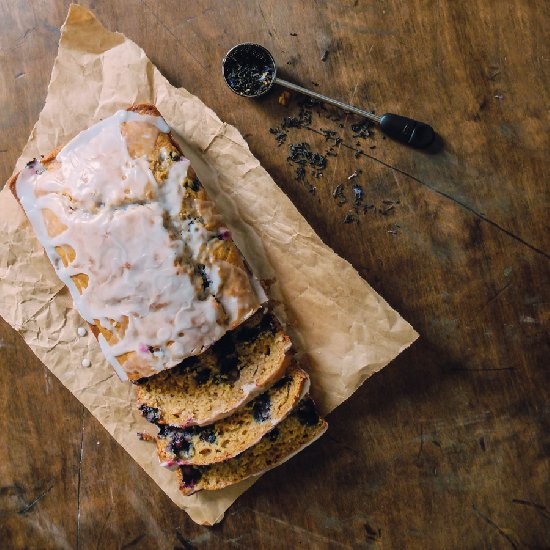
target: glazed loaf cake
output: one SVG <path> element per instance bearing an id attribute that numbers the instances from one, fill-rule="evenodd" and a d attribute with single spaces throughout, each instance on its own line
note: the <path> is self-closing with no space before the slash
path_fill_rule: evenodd
<path id="1" fill-rule="evenodd" d="M 138 404 L 143 416 L 159 426 L 159 435 L 153 438 L 163 465 L 177 468 L 181 491 L 186 495 L 197 491 L 219 489 L 263 472 L 287 460 L 322 434 L 328 425 L 318 415 L 312 400 L 304 396 L 309 389 L 309 376 L 295 365 L 286 372 L 292 357 L 291 341 L 275 317 L 261 306 L 268 298 L 248 268 L 221 217 L 157 109 L 151 105 L 137 105 L 113 115 L 82 132 L 63 147 L 38 160 L 34 159 L 7 183 L 21 205 L 61 281 L 68 287 L 78 312 L 88 322 L 105 355 L 121 379 L 130 379 L 136 384 Z"/>
<path id="2" fill-rule="evenodd" d="M 279 424 L 265 435 L 259 442 L 234 458 L 206 466 L 197 466 L 185 465 L 177 467 L 177 473 L 181 492 L 186 496 L 202 490 L 217 490 L 239 482 L 250 477 L 259 475 L 279 465 L 289 459 L 321 436 L 327 428 L 327 423 L 319 416 L 311 399 L 306 398 L 299 403 L 298 407 Z"/>
<path id="3" fill-rule="evenodd" d="M 137 105 L 125 111 L 120 111 L 79 134 L 66 145 L 40 160 L 35 159 L 9 181 L 9 186 L 23 208 L 59 277 L 68 287 L 79 312 L 90 325 L 106 357 L 122 379 L 146 377 L 181 363 L 185 358 L 199 354 L 254 313 L 266 299 L 261 287 L 251 274 L 214 205 L 170 134 L 170 129 L 153 105 Z"/>
<path id="4" fill-rule="evenodd" d="M 152 377 L 137 381 L 137 399 L 141 412 L 148 420 L 156 423 L 182 427 L 197 425 L 207 425 L 230 415 L 280 378 L 284 373 L 291 360 L 291 342 L 274 316 L 261 310 L 235 330 L 229 332 L 210 348 L 198 356 L 186 359 L 177 367 L 158 374 Z"/>
<path id="5" fill-rule="evenodd" d="M 159 424 L 159 433 L 156 439 L 157 448 L 161 465 L 170 468 L 180 465 L 206 465 L 230 459 L 254 445 L 287 416 L 309 389 L 309 380 L 307 374 L 297 367 L 292 367 L 283 378 L 231 416 L 217 422 L 210 426 L 182 428 Z"/>

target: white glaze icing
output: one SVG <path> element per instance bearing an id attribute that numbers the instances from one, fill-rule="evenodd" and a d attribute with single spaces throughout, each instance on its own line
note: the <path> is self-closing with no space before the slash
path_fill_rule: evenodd
<path id="1" fill-rule="evenodd" d="M 248 384 L 243 384 L 241 388 L 242 392 L 246 395 L 248 395 L 258 389 L 258 388 L 257 384 L 253 383 L 246 383 Z"/>
<path id="2" fill-rule="evenodd" d="M 299 397 L 298 401 L 300 401 L 309 393 L 311 382 L 309 376 L 306 379 Z"/>
<path id="3" fill-rule="evenodd" d="M 177 364 L 187 357 L 199 353 L 254 312 L 266 296 L 256 290 L 257 282 L 244 269 L 212 257 L 210 242 L 227 239 L 226 229 L 218 236 L 221 220 L 210 200 L 194 199 L 193 205 L 198 216 L 183 220 L 180 213 L 186 191 L 184 185 L 190 162 L 183 157 L 169 162 L 165 146 L 159 150 L 159 163 L 169 171 L 161 184 L 157 183 L 149 165 L 148 155 L 152 152 L 159 132 L 168 132 L 169 128 L 162 118 L 125 111 L 120 111 L 78 135 L 62 149 L 46 171 L 36 160 L 23 169 L 16 182 L 16 192 L 37 236 L 62 281 L 68 286 L 76 306 L 83 318 L 91 324 L 98 321 L 103 328 L 115 333 L 119 323 L 127 322 L 127 327 L 117 340 L 108 342 L 100 333 L 98 339 L 104 354 L 122 379 L 127 379 L 125 371 L 145 376 Z M 68 245 L 75 251 L 75 258 L 65 267 L 56 248 Z M 80 293 L 72 278 L 80 274 L 88 276 L 87 285 Z M 126 354 L 124 362 L 117 359 Z"/>

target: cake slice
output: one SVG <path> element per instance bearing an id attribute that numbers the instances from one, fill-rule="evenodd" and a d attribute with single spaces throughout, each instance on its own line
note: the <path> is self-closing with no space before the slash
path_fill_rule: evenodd
<path id="1" fill-rule="evenodd" d="M 297 408 L 279 424 L 269 432 L 255 445 L 232 459 L 206 466 L 196 466 L 186 465 L 178 467 L 177 474 L 181 492 L 186 496 L 202 490 L 216 490 L 232 485 L 250 477 L 259 475 L 279 465 L 289 459 L 321 436 L 327 428 L 327 423 L 318 415 L 313 402 L 310 398 L 306 398 L 299 403 Z"/>
<path id="2" fill-rule="evenodd" d="M 286 417 L 309 389 L 309 379 L 307 374 L 297 367 L 291 367 L 285 376 L 264 392 L 232 415 L 209 426 L 200 427 L 178 428 L 167 425 L 160 425 L 156 442 L 161 465 L 170 468 L 183 464 L 206 465 L 230 459 L 254 445 L 269 431 Z"/>
<path id="3" fill-rule="evenodd" d="M 291 342 L 272 313 L 260 311 L 236 330 L 229 332 L 214 345 L 199 356 L 186 359 L 177 367 L 160 373 L 156 376 L 137 381 L 137 401 L 142 414 L 151 422 L 181 427 L 208 425 L 228 416 L 282 377 L 291 359 Z"/>
<path id="4" fill-rule="evenodd" d="M 173 367 L 188 357 L 199 354 L 254 313 L 266 299 L 259 282 L 253 277 L 215 206 L 171 135 L 168 125 L 153 105 L 138 105 L 120 111 L 83 131 L 64 146 L 41 159 L 34 159 L 7 183 L 21 205 L 60 279 L 70 290 L 76 309 L 90 325 L 106 357 L 122 379 L 137 379 Z"/>

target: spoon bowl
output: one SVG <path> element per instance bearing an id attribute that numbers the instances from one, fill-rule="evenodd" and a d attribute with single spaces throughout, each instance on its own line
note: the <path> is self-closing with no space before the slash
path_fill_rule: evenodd
<path id="1" fill-rule="evenodd" d="M 228 51 L 222 62 L 222 75 L 229 88 L 238 95 L 250 98 L 260 97 L 268 93 L 271 89 L 276 79 L 277 68 L 274 58 L 266 48 L 258 44 L 252 43 L 242 43 L 235 46 Z"/>

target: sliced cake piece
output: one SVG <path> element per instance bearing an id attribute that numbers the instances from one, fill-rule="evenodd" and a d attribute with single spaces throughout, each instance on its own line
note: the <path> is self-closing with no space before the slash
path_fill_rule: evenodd
<path id="1" fill-rule="evenodd" d="M 183 464 L 206 465 L 230 459 L 256 444 L 262 437 L 287 416 L 309 389 L 309 379 L 307 373 L 297 367 L 291 367 L 285 376 L 234 414 L 212 425 L 203 427 L 193 426 L 186 428 L 178 428 L 167 425 L 159 425 L 159 434 L 156 439 L 161 465 L 170 468 Z"/>
<path id="2" fill-rule="evenodd" d="M 216 490 L 232 485 L 252 476 L 259 475 L 275 467 L 289 459 L 322 435 L 328 426 L 325 420 L 318 415 L 313 402 L 310 398 L 306 398 L 299 403 L 298 407 L 277 426 L 269 432 L 255 445 L 232 459 L 207 466 L 194 466 L 188 465 L 180 466 L 177 471 L 181 492 L 185 495 L 189 495 L 201 490 Z"/>
<path id="3" fill-rule="evenodd" d="M 290 361 L 291 342 L 274 316 L 270 313 L 259 312 L 236 330 L 229 333 L 200 356 L 189 358 L 176 367 L 152 377 L 138 381 L 137 400 L 143 415 L 151 422 L 181 427 L 208 425 L 228 416 L 271 385 L 283 375 Z"/>

